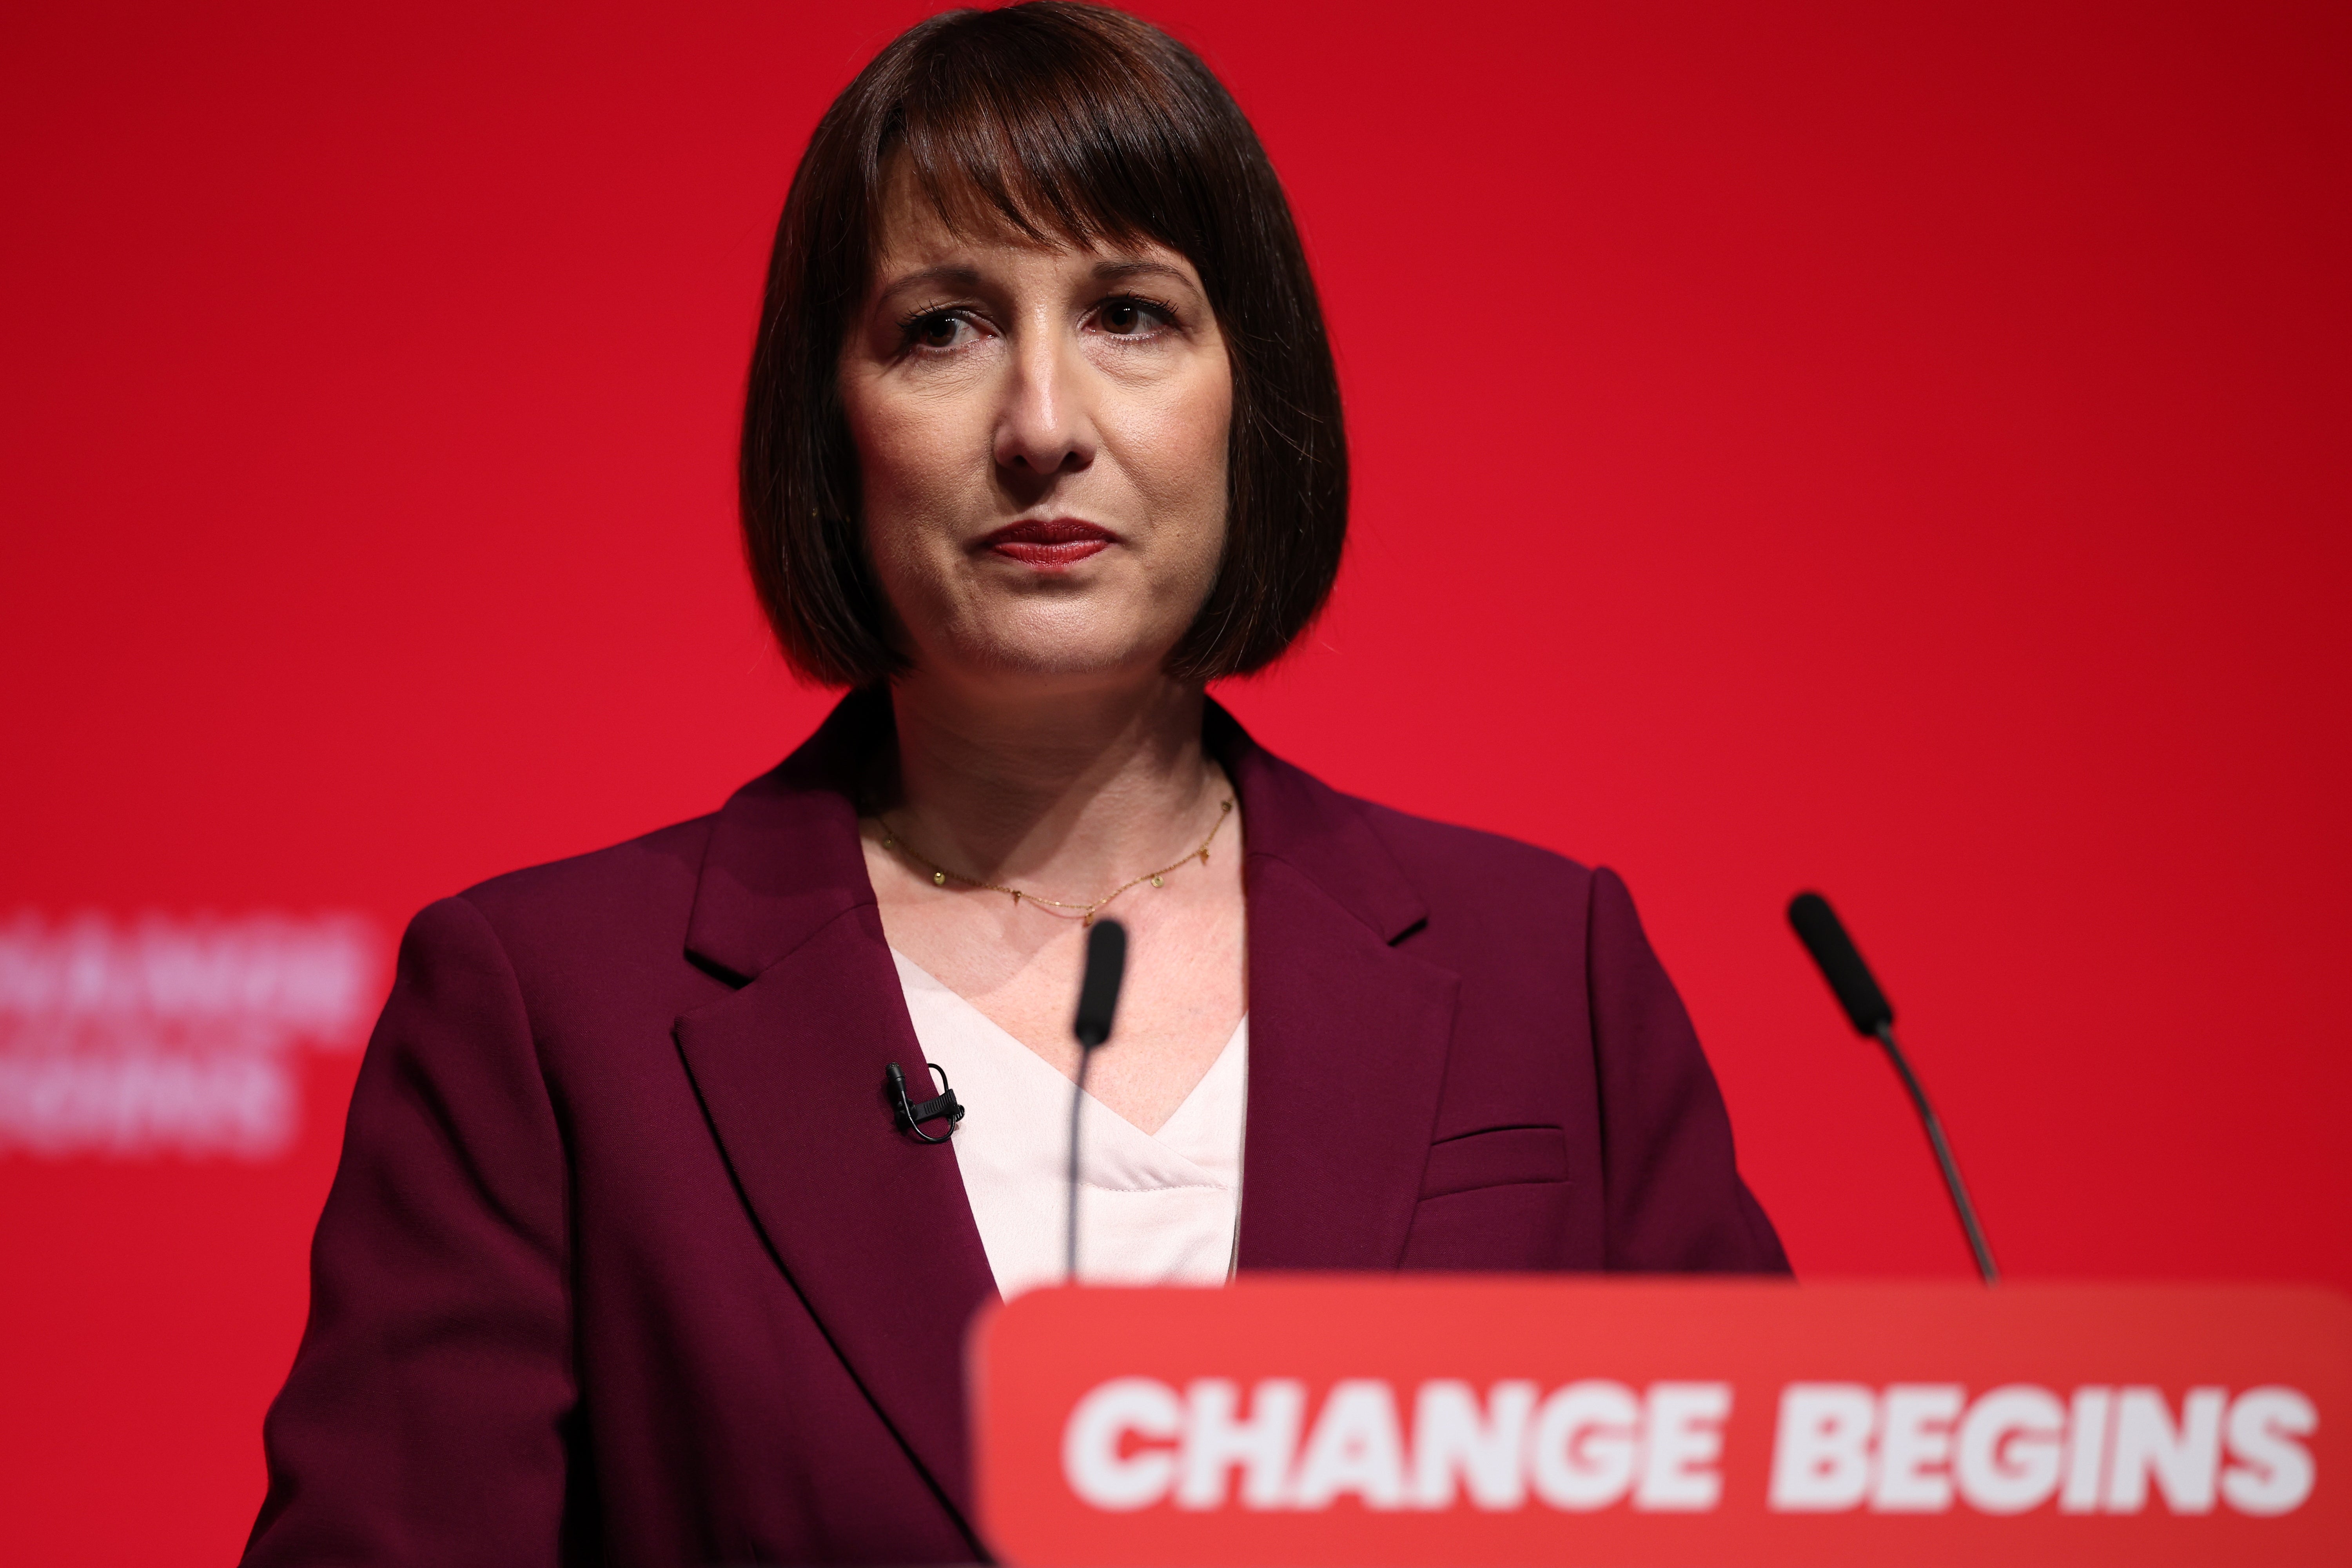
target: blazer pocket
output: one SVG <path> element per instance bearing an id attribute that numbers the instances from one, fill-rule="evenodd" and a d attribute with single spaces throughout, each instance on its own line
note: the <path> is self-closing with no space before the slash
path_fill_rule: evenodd
<path id="1" fill-rule="evenodd" d="M 1495 1128 L 1444 1140 L 1431 1146 L 1420 1195 L 1422 1199 L 1508 1184 L 1564 1182 L 1569 1178 L 1570 1165 L 1566 1132 L 1557 1126 Z"/>

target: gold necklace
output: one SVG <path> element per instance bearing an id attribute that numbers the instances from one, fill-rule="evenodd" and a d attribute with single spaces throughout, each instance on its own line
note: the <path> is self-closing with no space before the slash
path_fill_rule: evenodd
<path id="1" fill-rule="evenodd" d="M 1052 900 L 1010 886 L 991 882 L 946 868 L 921 853 L 885 817 L 877 814 L 875 819 L 884 830 L 883 848 L 899 850 L 930 871 L 934 885 L 943 887 L 951 880 L 982 890 L 991 890 L 1008 894 L 1018 907 L 1025 902 L 1057 919 L 1076 919 L 1082 926 L 1089 926 L 1097 912 L 1118 896 L 1148 881 L 1155 888 L 1163 886 L 1164 877 L 1196 858 L 1204 866 L 1209 863 L 1211 845 L 1234 805 L 1232 798 L 1221 801 L 1220 816 L 1200 845 L 1177 861 L 1129 880 L 1089 904 Z M 1061 911 L 1078 910 L 1076 916 Z"/>

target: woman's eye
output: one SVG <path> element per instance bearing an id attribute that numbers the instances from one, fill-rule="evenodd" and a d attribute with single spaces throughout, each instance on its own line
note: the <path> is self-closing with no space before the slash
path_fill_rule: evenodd
<path id="1" fill-rule="evenodd" d="M 961 346 L 970 334 L 970 324 L 959 314 L 950 311 L 939 311 L 920 317 L 908 323 L 905 332 L 910 345 L 931 350 L 946 350 Z"/>
<path id="2" fill-rule="evenodd" d="M 1099 309 L 1097 319 L 1103 331 L 1115 336 L 1144 336 L 1169 324 L 1163 311 L 1143 301 L 1129 300 L 1115 300 L 1108 302 Z"/>

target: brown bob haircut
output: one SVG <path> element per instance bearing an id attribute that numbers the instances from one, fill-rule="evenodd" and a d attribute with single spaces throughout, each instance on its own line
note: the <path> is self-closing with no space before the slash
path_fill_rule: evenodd
<path id="1" fill-rule="evenodd" d="M 822 684 L 866 686 L 905 668 L 862 539 L 858 464 L 838 395 L 839 354 L 870 285 L 885 167 L 900 155 L 948 224 L 1052 246 L 1155 242 L 1184 256 L 1198 271 L 1227 349 L 1233 381 L 1226 542 L 1215 585 L 1167 664 L 1171 676 L 1201 681 L 1259 669 L 1277 658 L 1321 608 L 1337 574 L 1346 529 L 1347 458 L 1338 385 L 1313 281 L 1280 183 L 1247 121 L 1221 83 L 1190 49 L 1121 11 L 1049 0 L 985 11 L 950 11 L 921 23 L 886 47 L 837 99 L 819 124 L 793 181 L 776 237 L 750 376 L 740 462 L 741 525 L 754 585 L 789 663 Z"/>

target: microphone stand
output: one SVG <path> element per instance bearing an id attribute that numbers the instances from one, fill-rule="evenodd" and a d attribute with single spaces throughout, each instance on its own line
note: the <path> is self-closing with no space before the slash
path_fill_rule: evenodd
<path id="1" fill-rule="evenodd" d="M 1078 1237 L 1078 1199 L 1080 1188 L 1080 1127 L 1088 1067 L 1095 1047 L 1081 1039 L 1079 1058 L 1071 1098 L 1066 1213 L 1066 1279 L 1074 1284 L 1077 1282 Z"/>
<path id="2" fill-rule="evenodd" d="M 1893 1030 L 1893 1008 L 1828 901 L 1816 892 L 1803 892 L 1791 899 L 1787 912 L 1791 927 L 1822 974 L 1858 1036 L 1875 1038 L 1894 1066 L 1919 1116 L 1984 1284 L 1997 1285 L 1999 1273 L 1943 1130 L 1923 1088 L 1898 1045 Z"/>
<path id="3" fill-rule="evenodd" d="M 1989 1286 L 1999 1284 L 1999 1272 L 1939 1121 L 1920 1083 L 1897 1044 L 1890 1020 L 1879 1022 L 1874 1035 L 1886 1053 L 1912 1100 L 1924 1127 L 1983 1281 Z"/>

